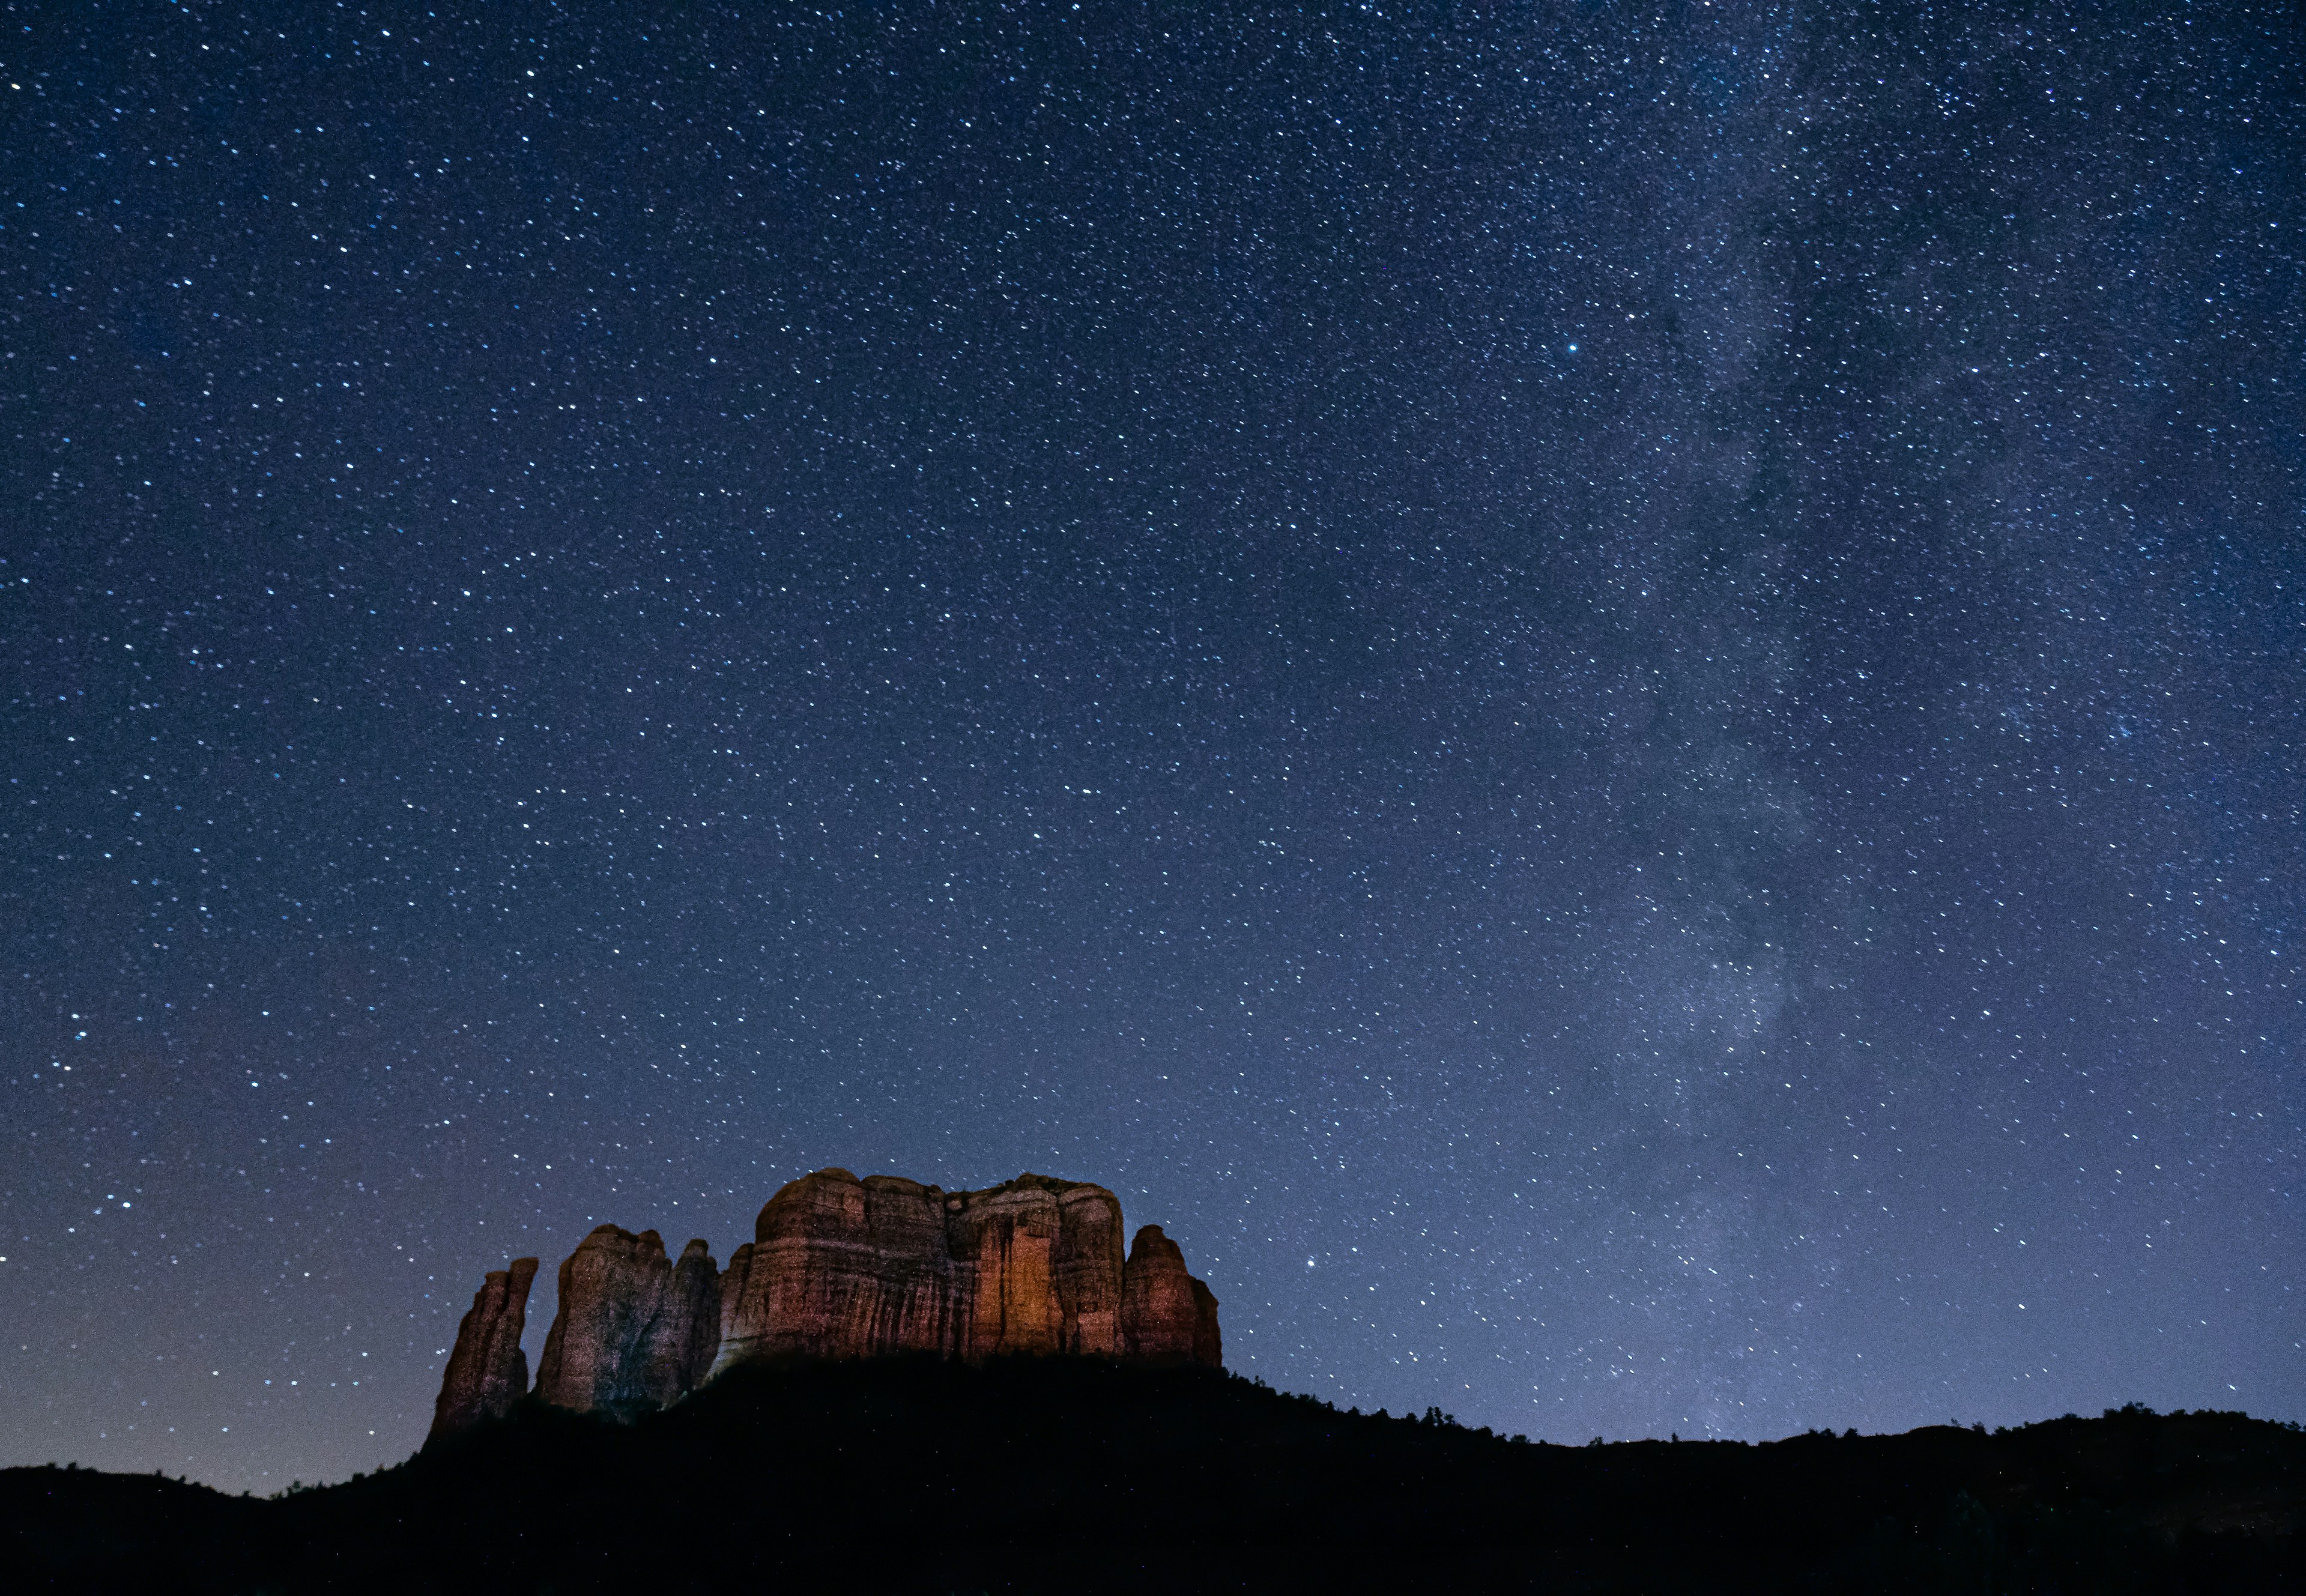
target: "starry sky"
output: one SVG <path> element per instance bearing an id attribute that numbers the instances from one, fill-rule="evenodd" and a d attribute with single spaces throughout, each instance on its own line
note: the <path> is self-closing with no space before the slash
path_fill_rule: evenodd
<path id="1" fill-rule="evenodd" d="M 542 1255 L 527 1344 L 540 1349 L 557 1261 L 599 1221 L 733 1248 L 781 1182 L 827 1164 L 975 1188 L 1029 1170 L 1113 1186 L 1131 1223 L 1163 1222 L 1221 1299 L 1229 1365 L 1281 1387 L 1562 1440 L 2014 1422 L 2131 1401 L 2306 1418 L 2301 932 L 2306 926 L 2304 49 L 2292 8 L 1841 5 L 913 4 L 833 11 L 595 6 L 6 5 L 0 55 L 0 1460 L 154 1470 L 259 1491 L 380 1466 L 420 1441 L 454 1327 L 485 1269 Z"/>

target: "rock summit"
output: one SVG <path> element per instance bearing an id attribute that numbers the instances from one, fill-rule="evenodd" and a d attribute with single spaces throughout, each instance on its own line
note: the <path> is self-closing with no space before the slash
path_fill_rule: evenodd
<path id="1" fill-rule="evenodd" d="M 1148 1362 L 1222 1366 L 1217 1300 L 1157 1225 L 1141 1227 L 1124 1256 L 1119 1199 L 1104 1187 L 1027 1174 L 986 1191 L 961 1191 L 833 1167 L 788 1182 L 760 1211 L 753 1241 L 738 1247 L 722 1271 L 700 1238 L 670 1260 L 660 1235 L 602 1225 L 559 1268 L 559 1306 L 538 1366 L 536 1395 L 559 1407 L 628 1416 L 665 1406 L 730 1366 L 759 1358 L 859 1359 L 907 1353 L 972 1361 L 1009 1354 L 1072 1354 Z M 461 1325 L 436 1408 L 433 1436 L 451 1433 L 501 1413 L 527 1389 L 527 1362 L 519 1344 L 535 1259 L 490 1274 Z"/>

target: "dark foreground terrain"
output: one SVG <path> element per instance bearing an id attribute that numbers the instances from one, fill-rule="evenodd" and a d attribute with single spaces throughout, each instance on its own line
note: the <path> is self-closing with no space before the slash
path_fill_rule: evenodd
<path id="1" fill-rule="evenodd" d="M 1517 1443 L 1444 1421 L 1351 1415 L 1221 1374 L 1052 1360 L 982 1367 L 887 1362 L 741 1370 L 670 1410 L 624 1426 L 531 1406 L 372 1477 L 270 1499 L 237 1498 L 166 1480 L 47 1468 L 0 1472 L 0 1584 L 13 1591 L 260 1592 L 890 1592 L 1328 1591 L 2112 1592 L 2306 1591 L 2298 1531 L 2306 1515 L 2306 1433 L 2239 1415 L 2117 1413 L 1996 1433 L 1935 1428 L 1885 1438 L 1806 1436 L 1767 1445 L 1639 1442 L 1580 1448 Z"/>

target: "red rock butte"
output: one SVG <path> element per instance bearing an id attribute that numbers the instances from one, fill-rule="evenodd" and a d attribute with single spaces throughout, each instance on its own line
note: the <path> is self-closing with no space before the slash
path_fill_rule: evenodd
<path id="1" fill-rule="evenodd" d="M 986 1191 L 951 1191 L 894 1176 L 859 1177 L 834 1167 L 788 1182 L 759 1212 L 754 1240 L 739 1247 L 721 1270 L 700 1238 L 670 1260 L 658 1233 L 600 1225 L 559 1268 L 559 1307 L 539 1361 L 535 1394 L 559 1407 L 628 1416 L 668 1405 L 730 1366 L 756 1358 L 855 1359 L 908 1353 L 973 1361 L 1013 1354 L 1065 1354 L 1222 1367 L 1217 1300 L 1157 1225 L 1141 1227 L 1124 1258 L 1121 1205 L 1106 1188 L 1027 1174 Z M 519 1344 L 535 1259 L 490 1274 L 461 1324 L 435 1410 L 436 1438 L 502 1413 L 527 1392 L 527 1362 Z"/>

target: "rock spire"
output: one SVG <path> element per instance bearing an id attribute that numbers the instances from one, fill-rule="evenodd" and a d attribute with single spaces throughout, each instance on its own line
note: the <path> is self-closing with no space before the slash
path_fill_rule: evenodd
<path id="1" fill-rule="evenodd" d="M 1125 1270 L 1121 1319 L 1120 1355 L 1138 1361 L 1222 1366 L 1217 1301 L 1206 1284 L 1188 1275 L 1179 1246 L 1156 1224 L 1142 1226 L 1134 1238 Z"/>
<path id="2" fill-rule="evenodd" d="M 703 1239 L 690 1241 L 677 1266 L 669 1262 L 662 1239 L 653 1230 L 636 1235 L 611 1224 L 592 1231 L 559 1271 L 559 1306 L 540 1361 L 536 1392 L 546 1402 L 572 1409 L 624 1413 L 662 1408 L 695 1387 L 709 1369 L 718 1343 L 719 1274 Z"/>
<path id="3" fill-rule="evenodd" d="M 503 1414 L 528 1388 L 528 1364 L 521 1344 L 527 1298 L 539 1261 L 535 1257 L 513 1259 L 508 1269 L 488 1272 L 460 1326 L 438 1399 L 431 1435 L 436 1438 Z"/>

